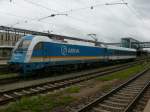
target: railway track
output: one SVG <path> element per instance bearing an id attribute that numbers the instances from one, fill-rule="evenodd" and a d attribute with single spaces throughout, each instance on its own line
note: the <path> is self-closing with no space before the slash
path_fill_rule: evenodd
<path id="1" fill-rule="evenodd" d="M 150 86 L 150 77 L 149 72 L 150 74 L 150 69 L 146 69 L 146 70 L 138 74 L 130 79 L 129 80 L 118 87 L 114 89 L 108 93 L 92 102 L 76 112 L 133 112 L 131 111 L 136 112 L 136 109 L 134 109 L 137 104 L 139 100 L 147 90 Z"/>
<path id="2" fill-rule="evenodd" d="M 32 76 L 30 77 L 23 78 L 18 75 L 17 74 L 19 73 L 15 72 L 13 73 L 17 73 L 15 74 L 17 75 L 12 77 L 2 78 L 0 80 L 0 85 L 8 84 L 15 83 L 21 81 L 26 81 L 33 80 L 33 77 Z M 136 62 L 132 62 L 119 65 L 114 66 L 110 66 L 105 68 L 98 71 L 95 69 L 96 71 L 92 73 L 94 73 L 101 72 L 113 69 L 117 67 L 119 68 L 122 67 L 129 66 L 129 67 L 140 62 L 136 61 Z M 49 74 L 45 75 L 34 76 L 34 80 L 36 80 L 44 78 L 49 77 Z M 143 62 L 142 60 L 141 62 Z"/>
<path id="3" fill-rule="evenodd" d="M 150 98 L 150 87 L 143 93 L 143 97 L 141 94 L 141 98 L 140 96 L 138 102 L 137 101 L 134 107 L 133 106 L 132 112 L 143 112 L 145 108 L 145 107 L 147 104 Z"/>
<path id="4" fill-rule="evenodd" d="M 9 68 L 9 66 L 7 65 L 0 65 L 0 71 L 3 72 L 8 72 Z"/>
<path id="5" fill-rule="evenodd" d="M 8 64 L 4 64 L 6 65 L 0 65 L 0 75 L 6 74 L 4 75 L 8 74 L 17 73 L 17 71 L 12 70 Z M 0 83 L 2 81 L 0 78 Z M 8 80 L 9 80 L 9 79 L 8 78 Z"/>
<path id="6" fill-rule="evenodd" d="M 22 79 L 18 76 L 14 77 L 2 78 L 0 80 L 0 85 L 13 83 L 21 80 Z"/>
<path id="7" fill-rule="evenodd" d="M 77 76 L 64 79 L 57 80 L 44 83 L 37 85 L 28 86 L 28 87 L 19 88 L 12 90 L 1 92 L 0 93 L 0 103 L 1 105 L 4 104 L 8 103 L 14 100 L 16 100 L 24 96 L 29 96 L 42 93 L 51 91 L 56 90 L 60 90 L 58 89 L 64 88 L 77 83 L 88 80 L 101 76 L 106 75 L 122 70 L 130 67 L 136 63 L 131 63 L 133 64 L 128 64 L 120 66 L 114 67 L 108 70 L 109 69 L 99 72 L 101 71 L 99 71 L 92 73 L 84 74 Z"/>
<path id="8" fill-rule="evenodd" d="M 33 80 L 33 77 L 31 77 L 23 78 L 18 75 L 19 76 L 16 75 L 15 77 L 1 78 L 0 81 L 0 85 L 9 84 L 21 81 Z M 121 65 L 111 66 L 113 67 L 109 66 L 111 67 L 107 67 L 98 71 L 97 70 L 94 72 L 92 73 L 103 72 L 109 70 L 115 69 L 116 67 L 120 68 L 121 67 L 125 67 L 125 66 L 129 67 L 133 65 L 138 63 L 138 61 L 136 62 L 126 63 Z M 43 78 L 49 77 L 49 75 L 42 75 L 34 77 L 34 81 L 36 79 L 37 80 Z"/>

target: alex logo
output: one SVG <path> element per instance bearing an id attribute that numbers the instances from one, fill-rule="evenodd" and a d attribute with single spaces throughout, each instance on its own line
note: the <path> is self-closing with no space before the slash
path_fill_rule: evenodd
<path id="1" fill-rule="evenodd" d="M 75 48 L 70 48 L 68 47 L 67 49 L 67 46 L 61 46 L 61 54 L 65 56 L 65 55 L 77 53 L 80 53 L 80 50 Z"/>
<path id="2" fill-rule="evenodd" d="M 63 55 L 67 55 L 67 47 L 66 46 L 62 46 L 61 49 L 61 54 Z"/>

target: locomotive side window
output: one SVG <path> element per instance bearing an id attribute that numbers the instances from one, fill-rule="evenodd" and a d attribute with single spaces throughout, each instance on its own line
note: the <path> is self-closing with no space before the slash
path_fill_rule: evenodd
<path id="1" fill-rule="evenodd" d="M 34 50 L 42 50 L 43 48 L 43 43 L 37 43 L 39 44 L 35 45 Z"/>

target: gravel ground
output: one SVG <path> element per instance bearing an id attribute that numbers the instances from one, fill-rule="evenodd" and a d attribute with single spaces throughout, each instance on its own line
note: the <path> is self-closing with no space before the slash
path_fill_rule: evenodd
<path id="1" fill-rule="evenodd" d="M 146 106 L 143 112 L 150 112 L 150 98 L 149 101 L 148 101 Z"/>
<path id="2" fill-rule="evenodd" d="M 101 96 L 105 93 L 107 92 L 121 83 L 121 81 L 117 80 L 107 81 L 105 82 L 101 81 L 97 81 L 93 79 L 94 80 L 88 80 L 90 81 L 83 82 L 79 84 L 73 85 L 74 86 L 80 87 L 80 91 L 77 93 L 63 93 L 66 95 L 68 94 L 69 95 L 76 99 L 76 100 L 64 108 L 65 107 L 59 107 L 54 109 L 52 112 L 74 112 L 78 109 L 81 108 L 87 104 L 91 102 L 95 99 Z M 108 89 L 107 87 L 109 86 L 110 88 Z M 66 90 L 61 90 L 64 91 Z"/>
<path id="3" fill-rule="evenodd" d="M 106 93 L 119 85 L 129 79 L 122 80 L 118 80 L 116 79 L 109 81 L 99 81 L 95 79 L 94 79 L 92 80 L 91 80 L 77 84 L 75 85 L 78 87 L 80 87 L 80 92 L 76 93 L 68 93 L 68 95 L 69 95 L 76 99 L 76 100 L 72 102 L 72 103 L 65 107 L 60 107 L 56 108 L 51 112 L 76 112 L 76 110 L 80 109 L 84 106 L 88 104 L 98 98 Z M 129 77 L 129 78 L 133 76 L 133 75 Z M 67 95 L 66 93 L 63 94 Z"/>

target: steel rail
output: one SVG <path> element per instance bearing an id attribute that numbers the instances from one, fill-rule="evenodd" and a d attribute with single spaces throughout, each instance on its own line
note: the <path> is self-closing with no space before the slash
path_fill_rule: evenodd
<path id="1" fill-rule="evenodd" d="M 147 82 L 147 83 L 139 93 L 134 99 L 128 106 L 124 111 L 125 112 L 131 112 L 134 108 L 138 101 L 143 95 L 146 90 L 147 90 L 150 85 L 150 81 Z"/>
<path id="2" fill-rule="evenodd" d="M 17 76 L 15 77 L 1 78 L 0 81 L 0 85 L 9 84 L 14 83 L 18 81 L 23 81 L 26 80 L 24 81 L 32 80 L 32 77 L 28 77 L 24 79 L 23 77 Z M 115 67 L 113 67 L 106 69 L 104 67 L 104 70 L 100 70 L 99 72 L 102 72 L 106 70 L 110 70 L 115 68 L 116 67 L 117 67 L 116 65 Z M 39 79 L 44 78 L 49 76 L 45 76 L 41 75 L 43 76 L 36 77 L 36 79 Z M 121 67 L 126 65 L 128 64 L 124 64 L 119 66 L 118 67 Z M 132 63 L 131 62 L 131 64 L 132 64 Z M 93 73 L 94 73 L 94 72 L 93 71 Z M 96 73 L 96 72 L 95 71 L 95 73 Z M 34 79 L 35 81 L 35 78 Z"/>
<path id="3" fill-rule="evenodd" d="M 32 80 L 32 77 L 23 78 L 19 76 L 14 77 L 2 78 L 0 80 L 0 85 L 9 84 L 14 83 L 18 81 L 25 81 Z M 135 62 L 127 63 L 119 65 L 113 66 L 111 67 L 110 65 L 109 67 L 105 69 L 105 68 L 99 71 L 100 72 L 101 72 L 113 69 L 117 67 L 123 67 L 121 66 L 131 65 L 131 67 L 134 63 L 135 64 L 140 62 L 138 61 Z M 43 75 L 41 76 L 36 77 L 37 80 L 42 78 L 49 77 L 48 75 L 44 76 Z M 95 73 L 97 72 L 92 72 Z M 87 75 L 89 74 L 84 74 Z"/>
<path id="4" fill-rule="evenodd" d="M 78 110 L 76 111 L 79 112 L 86 112 L 90 110 L 99 104 L 100 104 L 104 101 L 116 94 L 117 92 L 121 90 L 126 86 L 137 79 L 141 76 L 148 72 L 149 70 L 149 68 L 139 73 L 124 83 L 112 90 L 103 96 L 100 97 L 95 100 L 89 104 Z M 124 112 L 129 112 L 130 108 L 131 110 L 132 108 L 133 107 L 135 103 L 142 94 L 145 89 L 149 86 L 149 82 L 148 82 L 139 93 L 132 101 L 129 105 L 126 106 L 129 106 L 124 109 Z M 101 110 L 97 110 L 100 112 L 101 112 Z M 114 112 L 113 109 L 112 111 Z M 109 112 L 111 112 L 110 110 Z M 119 112 L 118 110 L 117 112 Z"/>
<path id="5" fill-rule="evenodd" d="M 99 70 L 97 73 L 92 73 L 86 74 L 79 76 L 63 79 L 52 81 L 41 84 L 29 86 L 27 87 L 19 88 L 12 90 L 1 92 L 0 93 L 0 102 L 1 106 L 3 104 L 9 103 L 9 102 L 20 98 L 24 96 L 29 96 L 42 93 L 49 91 L 57 90 L 61 88 L 64 88 L 77 83 L 84 81 L 90 80 L 97 77 L 111 74 L 112 73 L 125 69 L 130 67 L 132 64 L 131 65 L 123 66 L 119 68 L 118 66 L 116 69 L 114 68 L 110 70 L 104 71 L 100 73 L 99 74 Z"/>

